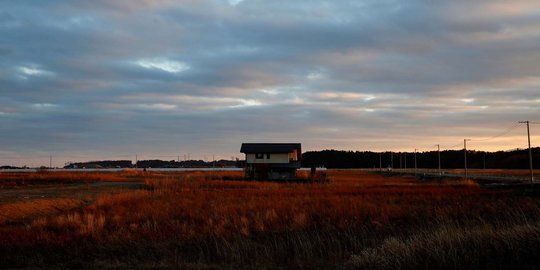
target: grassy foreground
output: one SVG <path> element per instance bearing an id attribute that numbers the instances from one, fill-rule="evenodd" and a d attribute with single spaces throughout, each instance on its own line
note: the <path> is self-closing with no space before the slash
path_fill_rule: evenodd
<path id="1" fill-rule="evenodd" d="M 130 171 L 114 173 L 48 173 L 0 174 L 0 268 L 33 267 L 77 267 L 94 268 L 131 267 L 179 267 L 196 269 L 235 268 L 424 269 L 529 269 L 540 266 L 540 202 L 533 191 L 486 190 L 468 181 L 422 183 L 412 178 L 384 176 L 361 171 L 327 171 L 331 182 L 311 184 L 239 181 L 241 172 L 205 172 L 167 173 Z M 107 187 L 101 183 L 118 183 Z M 40 194 L 30 198 L 24 194 Z"/>

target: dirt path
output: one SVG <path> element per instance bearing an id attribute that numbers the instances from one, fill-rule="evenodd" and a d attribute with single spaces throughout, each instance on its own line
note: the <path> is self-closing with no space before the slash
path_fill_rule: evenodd
<path id="1" fill-rule="evenodd" d="M 142 182 L 94 182 L 96 183 L 84 184 L 71 184 L 36 186 L 26 188 L 8 189 L 0 190 L 0 205 L 4 204 L 42 199 L 46 199 L 67 198 L 83 200 L 87 201 L 92 200 L 99 195 L 104 194 L 112 194 L 120 192 L 127 189 L 133 189 L 142 188 L 145 184 Z"/>

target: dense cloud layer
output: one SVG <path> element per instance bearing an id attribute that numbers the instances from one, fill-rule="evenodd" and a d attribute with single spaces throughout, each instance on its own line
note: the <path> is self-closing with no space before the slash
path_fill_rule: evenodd
<path id="1" fill-rule="evenodd" d="M 114 158 L 140 156 L 175 156 L 190 153 L 194 158 L 238 156 L 240 142 L 276 141 L 303 142 L 305 150 L 332 148 L 363 150 L 431 150 L 436 142 L 446 146 L 457 146 L 463 138 L 481 139 L 500 133 L 519 120 L 540 120 L 540 4 L 536 1 L 341 1 L 190 0 L 183 1 L 69 1 L 0 1 L 0 164 L 28 162 L 28 157 L 54 155 L 62 159 Z M 519 128 L 503 137 L 470 144 L 475 149 L 507 149 L 525 146 L 524 128 Z M 534 136 L 532 144 L 539 145 L 540 136 Z M 540 134 L 539 126 L 533 126 L 533 134 Z"/>

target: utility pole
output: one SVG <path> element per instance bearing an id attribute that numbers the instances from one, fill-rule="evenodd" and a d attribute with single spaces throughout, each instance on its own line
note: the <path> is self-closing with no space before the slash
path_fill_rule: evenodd
<path id="1" fill-rule="evenodd" d="M 379 153 L 379 170 L 382 171 L 382 153 Z"/>
<path id="2" fill-rule="evenodd" d="M 49 168 L 52 169 L 52 155 L 50 155 L 49 164 L 50 165 Z"/>
<path id="3" fill-rule="evenodd" d="M 404 152 L 404 168 L 407 169 L 407 152 Z"/>
<path id="4" fill-rule="evenodd" d="M 417 171 L 417 150 L 415 147 L 414 152 L 414 171 L 416 177 Z"/>
<path id="5" fill-rule="evenodd" d="M 530 121 L 519 121 L 519 123 L 526 123 L 527 125 L 528 146 L 529 150 L 529 159 L 530 175 L 530 179 L 531 185 L 534 181 L 534 174 L 533 169 L 532 154 L 530 138 L 530 131 L 529 127 Z"/>
<path id="6" fill-rule="evenodd" d="M 469 139 L 464 139 L 464 163 L 465 175 L 465 179 L 469 178 L 468 177 L 467 162 L 467 146 L 466 142 L 471 140 Z"/>
<path id="7" fill-rule="evenodd" d="M 135 161 L 135 168 L 138 168 L 138 155 L 134 155 L 136 156 Z"/>
<path id="8" fill-rule="evenodd" d="M 438 160 L 438 171 L 439 175 L 442 175 L 441 168 L 441 163 L 440 148 L 440 144 L 435 145 L 437 146 Z"/>

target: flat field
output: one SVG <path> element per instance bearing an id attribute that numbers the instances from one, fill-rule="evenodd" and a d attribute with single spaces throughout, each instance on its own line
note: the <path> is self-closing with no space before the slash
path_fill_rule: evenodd
<path id="1" fill-rule="evenodd" d="M 468 174 L 473 177 L 478 176 L 488 176 L 501 177 L 508 178 L 508 180 L 516 179 L 520 179 L 527 180 L 530 178 L 530 169 L 468 169 Z M 465 170 L 463 169 L 442 169 L 443 174 L 448 174 L 465 175 Z M 424 172 L 433 173 L 438 173 L 438 169 L 428 168 L 418 168 L 417 170 L 420 174 Z M 414 169 L 409 168 L 405 169 L 394 168 L 393 171 L 396 172 L 402 172 L 413 173 Z M 540 170 L 537 169 L 532 171 L 536 180 L 540 179 Z M 379 169 L 375 169 L 372 171 L 376 171 Z"/>
<path id="2" fill-rule="evenodd" d="M 111 172 L 72 172 L 0 173 L 0 268 L 67 267 L 71 268 L 168 267 L 196 269 L 249 268 L 265 269 L 288 268 L 371 269 L 529 269 L 540 266 L 540 207 L 539 193 L 534 187 L 489 190 L 468 181 L 454 180 L 422 182 L 411 177 L 390 176 L 357 170 L 328 170 L 328 183 L 290 183 L 241 181 L 242 172 L 145 172 L 133 171 Z"/>

